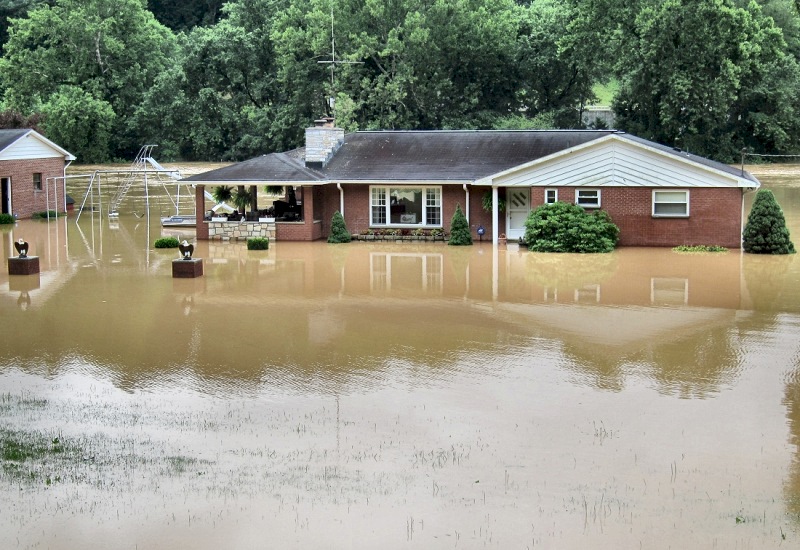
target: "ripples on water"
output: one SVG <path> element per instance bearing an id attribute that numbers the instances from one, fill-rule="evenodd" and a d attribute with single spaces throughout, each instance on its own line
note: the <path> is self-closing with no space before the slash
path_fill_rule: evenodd
<path id="1" fill-rule="evenodd" d="M 205 276 L 195 280 L 171 279 L 172 252 L 149 248 L 160 229 L 124 215 L 113 229 L 103 219 L 44 223 L 24 222 L 0 233 L 6 257 L 22 235 L 42 259 L 42 275 L 15 281 L 0 273 L 5 338 L 0 354 L 0 411 L 7 439 L 24 435 L 75 442 L 81 453 L 73 461 L 32 463 L 24 483 L 7 468 L 0 477 L 4 508 L 0 526 L 29 546 L 101 548 L 115 545 L 121 531 L 141 547 L 170 547 L 170 541 L 201 548 L 258 546 L 266 533 L 286 547 L 384 548 L 521 547 L 755 547 L 800 541 L 799 392 L 800 266 L 796 258 L 759 258 L 732 251 L 717 255 L 683 255 L 656 249 L 623 249 L 604 256 L 536 255 L 511 245 L 497 253 L 485 243 L 458 250 L 439 244 L 277 243 L 267 252 L 249 252 L 240 243 L 198 243 L 196 256 L 204 258 Z M 793 233 L 799 235 L 797 189 L 777 187 Z M 59 464 L 61 481 L 45 482 Z"/>

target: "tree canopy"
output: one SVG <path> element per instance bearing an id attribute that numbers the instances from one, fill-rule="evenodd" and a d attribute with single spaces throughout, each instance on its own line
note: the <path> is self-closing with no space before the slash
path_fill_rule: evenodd
<path id="1" fill-rule="evenodd" d="M 158 143 L 163 157 L 193 160 L 235 160 L 301 145 L 304 128 L 321 115 L 333 114 L 344 129 L 424 129 L 581 128 L 581 111 L 594 100 L 596 85 L 612 80 L 620 84 L 613 102 L 619 128 L 656 141 L 724 161 L 735 160 L 743 147 L 759 153 L 793 153 L 800 149 L 800 117 L 794 116 L 800 105 L 800 18 L 792 0 L 425 0 L 230 0 L 0 0 L 0 41 L 5 42 L 0 74 L 4 120 L 36 119 L 42 130 L 85 162 L 131 157 L 142 143 Z"/>

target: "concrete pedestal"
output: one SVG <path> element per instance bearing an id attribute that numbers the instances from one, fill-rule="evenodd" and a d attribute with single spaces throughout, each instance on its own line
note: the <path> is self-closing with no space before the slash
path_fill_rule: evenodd
<path id="1" fill-rule="evenodd" d="M 184 259 L 178 259 L 172 261 L 172 274 L 173 278 L 195 278 L 203 275 L 203 263 L 202 259 L 192 259 L 188 260 Z"/>
<path id="2" fill-rule="evenodd" d="M 25 275 L 38 274 L 40 270 L 39 256 L 28 256 L 23 258 L 13 257 L 8 258 L 8 271 L 9 275 Z"/>
<path id="3" fill-rule="evenodd" d="M 9 278 L 9 290 L 13 292 L 24 292 L 26 293 L 30 291 L 37 290 L 40 288 L 40 273 L 36 273 L 28 276 L 18 276 Z"/>

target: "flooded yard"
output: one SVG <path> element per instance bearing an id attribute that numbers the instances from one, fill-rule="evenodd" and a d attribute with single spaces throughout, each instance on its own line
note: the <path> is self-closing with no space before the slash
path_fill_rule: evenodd
<path id="1" fill-rule="evenodd" d="M 622 248 L 609 255 L 548 255 L 482 243 L 459 249 L 439 243 L 356 242 L 346 245 L 276 242 L 266 251 L 247 251 L 244 243 L 198 242 L 195 257 L 204 259 L 204 277 L 173 280 L 170 266 L 178 252 L 152 248 L 162 231 L 156 213 L 149 219 L 123 213 L 117 222 L 94 214 L 47 222 L 27 221 L 0 230 L 4 257 L 14 256 L 13 242 L 23 236 L 41 260 L 40 276 L 12 276 L 0 269 L 0 306 L 3 334 L 0 349 L 0 527 L 3 548 L 95 549 L 418 548 L 797 548 L 800 544 L 800 258 L 723 253 L 683 254 L 666 249 Z M 795 245 L 800 245 L 800 166 L 752 168 L 784 208 Z"/>

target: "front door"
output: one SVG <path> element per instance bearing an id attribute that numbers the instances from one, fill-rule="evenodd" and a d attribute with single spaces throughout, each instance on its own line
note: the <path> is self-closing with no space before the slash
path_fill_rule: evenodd
<path id="1" fill-rule="evenodd" d="M 515 240 L 524 236 L 525 228 L 524 224 L 530 212 L 530 188 L 508 188 L 506 195 L 506 216 L 507 238 Z"/>
<path id="2" fill-rule="evenodd" d="M 12 214 L 11 195 L 11 185 L 10 178 L 0 178 L 0 203 L 1 213 L 6 214 Z"/>

